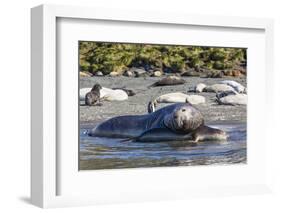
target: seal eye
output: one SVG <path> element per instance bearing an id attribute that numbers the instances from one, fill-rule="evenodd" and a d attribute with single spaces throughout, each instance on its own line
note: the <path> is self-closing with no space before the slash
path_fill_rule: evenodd
<path id="1" fill-rule="evenodd" d="M 186 110 L 187 109 L 182 109 L 182 112 L 185 112 Z"/>

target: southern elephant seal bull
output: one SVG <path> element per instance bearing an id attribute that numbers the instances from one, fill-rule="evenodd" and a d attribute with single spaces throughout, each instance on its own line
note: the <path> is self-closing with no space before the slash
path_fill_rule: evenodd
<path id="1" fill-rule="evenodd" d="M 177 103 L 162 108 L 150 114 L 140 115 L 131 115 L 114 117 L 101 123 L 89 132 L 89 136 L 100 137 L 123 138 L 128 138 L 135 141 L 144 142 L 173 141 L 191 140 L 189 141 L 194 142 L 209 140 L 227 140 L 227 135 L 224 131 L 206 126 L 205 127 L 203 117 L 201 113 L 189 103 Z"/>

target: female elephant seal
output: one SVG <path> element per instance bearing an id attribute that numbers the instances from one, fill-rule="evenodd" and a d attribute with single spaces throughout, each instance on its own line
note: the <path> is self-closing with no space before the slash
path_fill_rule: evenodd
<path id="1" fill-rule="evenodd" d="M 194 90 L 191 90 L 191 91 L 200 93 L 203 92 L 211 92 L 215 93 L 222 92 L 234 91 L 236 90 L 232 87 L 226 84 L 221 84 L 223 83 L 217 84 L 215 84 L 208 86 L 202 83 L 200 83 L 195 86 Z"/>
<path id="2" fill-rule="evenodd" d="M 218 104 L 225 105 L 234 105 L 232 106 L 239 105 L 247 105 L 247 94 L 244 94 L 232 92 L 225 92 L 221 93 L 217 93 L 216 96 L 216 102 L 217 100 Z"/>
<path id="3" fill-rule="evenodd" d="M 177 76 L 169 76 L 164 78 L 163 78 L 160 80 L 149 86 L 149 88 L 151 87 L 162 86 L 166 86 L 177 85 L 184 84 L 186 81 L 183 79 Z"/>
<path id="4" fill-rule="evenodd" d="M 122 101 L 127 100 L 129 95 L 128 96 L 129 90 L 125 91 L 122 89 L 112 89 L 104 87 L 103 86 L 100 90 L 100 97 L 102 100 L 109 101 Z M 82 88 L 79 93 L 80 99 L 80 101 L 84 101 L 85 99 L 85 95 L 92 90 L 90 89 L 92 88 Z M 132 92 L 134 91 L 129 91 Z"/>
<path id="5" fill-rule="evenodd" d="M 216 93 L 221 92 L 231 92 L 233 91 L 239 93 L 247 93 L 247 91 L 246 87 L 235 81 L 231 80 L 225 80 L 216 84 L 210 85 L 208 86 L 202 83 L 197 84 L 194 88 L 189 91 L 198 92 L 212 92 Z"/>
<path id="6" fill-rule="evenodd" d="M 89 132 L 90 136 L 100 137 L 127 138 L 140 142 L 176 141 L 186 140 L 190 140 L 193 142 L 208 140 L 226 140 L 227 136 L 224 131 L 205 126 L 203 116 L 198 110 L 188 103 L 178 103 L 164 107 L 150 114 L 140 115 L 131 115 L 114 117 L 100 124 Z"/>
<path id="7" fill-rule="evenodd" d="M 239 93 L 247 93 L 247 88 L 245 87 L 241 84 L 235 81 L 231 80 L 225 80 L 220 82 L 221 84 L 225 84 L 230 86 L 234 88 L 236 92 L 237 91 Z"/>
<path id="8" fill-rule="evenodd" d="M 164 94 L 149 102 L 148 107 L 148 113 L 154 112 L 156 108 L 157 104 L 162 103 L 189 103 L 193 105 L 202 104 L 206 102 L 206 101 L 205 97 L 198 95 L 188 95 L 180 92 L 176 92 L 174 93 L 168 93 Z"/>

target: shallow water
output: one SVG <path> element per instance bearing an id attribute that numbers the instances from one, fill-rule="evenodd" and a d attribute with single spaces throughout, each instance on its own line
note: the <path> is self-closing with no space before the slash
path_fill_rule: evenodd
<path id="1" fill-rule="evenodd" d="M 89 137 L 86 133 L 88 129 L 84 128 L 80 129 L 80 170 L 107 169 L 128 168 L 151 167 L 176 166 L 203 165 L 222 165 L 229 164 L 246 163 L 247 158 L 246 153 L 246 123 L 223 122 L 219 124 L 211 124 L 209 126 L 221 129 L 227 132 L 229 136 L 228 140 L 224 142 L 213 141 L 211 142 L 201 142 L 196 145 L 181 141 L 149 143 L 128 142 L 122 142 L 122 139 L 105 138 L 97 137 Z"/>

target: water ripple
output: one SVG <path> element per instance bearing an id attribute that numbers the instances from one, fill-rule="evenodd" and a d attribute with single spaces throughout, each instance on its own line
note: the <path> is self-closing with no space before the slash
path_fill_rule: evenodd
<path id="1" fill-rule="evenodd" d="M 246 154 L 246 140 L 247 136 L 245 123 L 223 123 L 223 124 L 210 125 L 224 130 L 229 134 L 229 138 L 227 142 L 202 142 L 195 145 L 185 142 L 180 142 L 176 141 L 172 142 L 145 143 L 127 142 L 123 142 L 119 139 L 92 137 L 87 137 L 87 129 L 80 129 L 80 169 L 90 170 L 95 169 L 133 168 L 140 167 L 180 166 L 199 165 L 222 165 L 229 164 L 246 163 L 247 159 Z"/>

